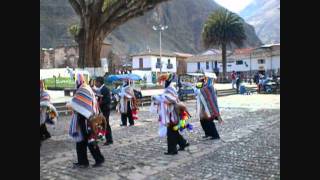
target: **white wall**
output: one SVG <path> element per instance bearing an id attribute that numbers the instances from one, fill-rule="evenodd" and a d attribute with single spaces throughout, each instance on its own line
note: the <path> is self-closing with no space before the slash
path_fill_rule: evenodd
<path id="1" fill-rule="evenodd" d="M 161 57 L 162 67 L 162 72 L 177 72 L 177 64 L 176 57 L 169 57 L 163 56 Z M 158 68 L 156 68 L 157 58 L 161 58 L 158 56 L 153 56 L 151 57 L 152 61 L 152 71 L 155 72 L 160 72 L 160 69 Z M 168 59 L 170 59 L 170 64 L 172 64 L 173 68 L 171 69 L 167 69 Z"/>
<path id="2" fill-rule="evenodd" d="M 250 71 L 250 59 L 241 59 L 243 60 L 243 64 L 242 65 L 238 65 L 236 64 L 236 60 L 232 62 L 228 62 L 227 65 L 227 72 L 237 71 L 238 72 Z M 263 59 L 265 59 L 265 64 L 258 64 L 258 59 L 261 59 L 259 58 L 252 58 L 251 61 L 251 66 L 252 66 L 251 70 L 256 71 L 254 70 L 259 70 L 259 67 L 264 67 L 264 70 L 270 70 L 271 68 L 271 59 L 272 58 L 268 57 Z M 187 72 L 190 73 L 196 72 L 198 69 L 198 67 L 197 62 L 188 62 L 187 65 Z M 280 68 L 280 56 L 273 56 L 272 59 L 272 69 L 277 70 Z M 206 68 L 206 64 L 205 62 L 201 62 L 200 65 L 200 70 L 204 69 L 202 70 L 205 72 L 212 72 L 212 64 L 213 63 L 209 62 L 209 67 L 208 71 Z M 221 73 L 222 71 L 222 63 L 220 62 L 218 62 L 218 66 Z M 245 63 L 247 63 L 248 66 L 246 67 Z M 214 67 L 214 62 L 213 65 Z"/>
<path id="3" fill-rule="evenodd" d="M 197 71 L 197 63 L 195 62 L 188 62 L 187 65 L 187 73 L 193 73 Z"/>
<path id="4" fill-rule="evenodd" d="M 189 73 L 193 73 L 198 71 L 198 62 L 189 62 L 191 63 L 187 63 L 187 72 Z M 209 72 L 213 72 L 212 63 L 213 62 L 209 62 L 209 67 L 207 70 L 206 66 L 206 62 L 200 62 L 200 71 Z M 213 65 L 214 67 L 214 64 Z"/>
<path id="5" fill-rule="evenodd" d="M 40 79 L 52 78 L 54 76 L 58 77 L 60 73 L 61 78 L 62 77 L 70 77 L 70 75 L 67 70 L 66 68 L 54 68 L 52 69 L 40 69 Z M 86 67 L 84 71 L 86 74 L 89 73 L 91 77 L 93 74 L 89 72 L 93 69 L 87 68 Z M 75 71 L 75 73 L 79 72 L 83 72 L 83 70 L 78 68 L 76 68 Z M 96 69 L 96 71 L 100 71 L 98 70 Z"/>
<path id="6" fill-rule="evenodd" d="M 139 69 L 139 58 L 143 58 L 143 68 L 151 68 L 151 71 L 155 72 L 159 72 L 161 70 L 158 68 L 156 68 L 157 58 L 159 58 L 159 56 L 135 56 L 134 58 L 133 56 L 132 65 L 133 69 Z M 160 58 L 163 65 L 162 68 L 162 72 L 176 72 L 177 70 L 177 66 L 176 57 L 168 57 L 164 56 Z M 169 60 L 170 58 L 170 63 L 172 64 L 173 68 L 171 69 L 167 69 L 168 58 Z"/>
<path id="7" fill-rule="evenodd" d="M 133 57 L 132 60 L 132 68 L 135 69 L 139 68 L 139 57 Z"/>
<path id="8" fill-rule="evenodd" d="M 148 68 L 152 67 L 152 60 L 151 56 L 136 56 L 134 57 L 133 58 L 132 63 L 132 67 L 133 69 L 137 69 L 140 68 L 139 65 L 140 60 L 138 59 L 142 58 L 143 60 L 143 68 Z"/>

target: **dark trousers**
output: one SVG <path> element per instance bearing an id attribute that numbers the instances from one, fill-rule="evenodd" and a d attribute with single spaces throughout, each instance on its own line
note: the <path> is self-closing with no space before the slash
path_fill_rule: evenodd
<path id="1" fill-rule="evenodd" d="M 51 137 L 51 136 L 46 127 L 45 123 L 41 125 L 40 126 L 40 141 L 44 140 Z"/>
<path id="2" fill-rule="evenodd" d="M 129 123 L 130 125 L 134 125 L 134 121 L 132 115 L 131 107 L 130 106 L 130 102 L 128 102 L 127 105 L 127 114 L 121 113 L 121 117 L 122 125 L 125 125 L 126 127 L 127 123 L 127 119 L 129 119 Z"/>
<path id="3" fill-rule="evenodd" d="M 187 142 L 179 132 L 180 131 L 175 131 L 171 128 L 173 127 L 167 127 L 167 141 L 168 149 L 168 153 L 172 153 L 177 152 L 177 145 L 178 145 L 182 148 L 184 148 Z"/>
<path id="4" fill-rule="evenodd" d="M 103 112 L 103 114 L 106 119 L 106 128 L 107 132 L 105 136 L 106 140 L 106 142 L 113 142 L 112 133 L 111 127 L 109 123 L 110 109 L 111 108 L 104 108 L 102 114 Z"/>
<path id="5" fill-rule="evenodd" d="M 89 135 L 86 129 L 86 122 L 85 118 L 81 115 L 79 115 L 78 118 L 79 118 L 78 121 L 80 127 L 81 133 L 82 133 L 84 138 L 83 141 L 79 142 L 76 143 L 76 148 L 78 160 L 78 163 L 84 165 L 88 165 L 89 163 L 87 155 L 87 148 L 88 146 L 89 150 L 96 162 L 97 163 L 104 161 L 104 158 L 99 149 L 98 145 L 90 144 L 88 142 L 88 137 Z"/>
<path id="6" fill-rule="evenodd" d="M 201 119 L 200 122 L 203 129 L 205 133 L 205 136 L 210 136 L 215 139 L 219 139 L 220 137 L 217 130 L 214 122 L 212 121 L 214 120 L 209 120 Z"/>

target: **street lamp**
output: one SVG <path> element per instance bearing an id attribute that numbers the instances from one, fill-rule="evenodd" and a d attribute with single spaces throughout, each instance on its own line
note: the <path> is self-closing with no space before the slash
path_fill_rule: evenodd
<path id="1" fill-rule="evenodd" d="M 160 25 L 155 26 L 155 24 L 152 28 L 154 29 L 152 30 L 159 31 L 160 36 L 159 40 L 160 38 L 160 75 L 162 72 L 162 62 L 161 64 L 162 56 L 161 41 L 161 32 L 169 28 L 168 27 L 166 24 L 165 26 L 160 24 Z"/>

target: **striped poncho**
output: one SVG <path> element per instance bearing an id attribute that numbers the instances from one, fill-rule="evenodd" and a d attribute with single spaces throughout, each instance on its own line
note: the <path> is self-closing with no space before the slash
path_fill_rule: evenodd
<path id="1" fill-rule="evenodd" d="M 212 119 L 210 118 L 215 118 L 220 116 L 220 113 L 217 101 L 217 95 L 214 88 L 212 84 L 210 85 L 204 86 L 203 88 L 196 90 L 197 102 L 197 114 L 201 117 L 206 117 Z"/>
<path id="2" fill-rule="evenodd" d="M 176 131 L 180 130 L 181 131 L 186 128 L 190 131 L 192 131 L 192 126 L 191 124 L 186 122 L 191 116 L 190 115 L 186 109 L 185 106 L 179 103 L 178 95 L 175 88 L 171 86 L 168 86 L 165 90 L 163 94 L 155 96 L 152 97 L 152 103 L 151 110 L 152 112 L 156 111 L 159 116 L 159 125 L 160 123 L 159 133 L 160 137 L 162 137 L 166 136 L 167 131 L 167 127 L 171 127 Z M 157 105 L 157 108 L 154 107 L 154 105 Z"/>
<path id="3" fill-rule="evenodd" d="M 90 86 L 84 84 L 80 86 L 80 87 L 76 92 L 73 98 L 72 99 L 70 104 L 74 111 L 72 118 L 70 123 L 69 134 L 76 142 L 79 142 L 83 140 L 83 136 L 80 130 L 80 127 L 78 123 L 78 113 L 82 115 L 86 118 L 89 119 L 90 117 L 99 113 L 99 109 L 97 101 L 95 97 L 95 95 Z"/>
<path id="4" fill-rule="evenodd" d="M 70 104 L 74 111 L 75 111 L 81 114 L 88 119 L 93 115 L 98 114 L 99 110 L 97 101 L 95 97 L 95 95 L 90 86 L 83 84 L 76 92 L 74 96 L 71 101 L 71 104 Z"/>

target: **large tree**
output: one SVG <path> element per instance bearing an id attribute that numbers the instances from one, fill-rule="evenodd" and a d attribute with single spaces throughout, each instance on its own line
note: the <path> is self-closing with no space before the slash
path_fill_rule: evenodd
<path id="1" fill-rule="evenodd" d="M 205 48 L 216 47 L 220 47 L 222 51 L 223 77 L 223 81 L 226 81 L 226 56 L 227 46 L 231 47 L 232 42 L 233 43 L 238 46 L 241 46 L 246 37 L 243 25 L 245 21 L 235 13 L 231 12 L 224 8 L 220 8 L 209 16 L 203 27 L 202 37 Z"/>
<path id="2" fill-rule="evenodd" d="M 167 0 L 68 0 L 76 13 L 80 18 L 80 24 L 78 25 L 71 26 L 69 30 L 74 37 L 79 46 L 79 58 L 78 65 L 81 67 L 100 67 L 101 63 L 100 60 L 100 56 L 101 46 L 104 39 L 117 27 L 129 20 L 135 17 L 143 15 L 143 13 L 154 8 L 158 4 Z"/>

